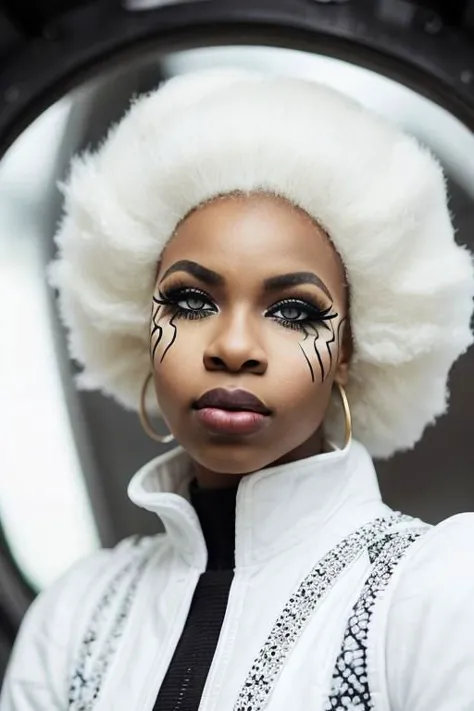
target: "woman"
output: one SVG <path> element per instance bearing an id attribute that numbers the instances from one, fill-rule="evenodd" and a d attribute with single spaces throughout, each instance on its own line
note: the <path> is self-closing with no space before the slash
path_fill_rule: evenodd
<path id="1" fill-rule="evenodd" d="M 446 409 L 446 380 L 452 363 L 472 342 L 470 326 L 474 280 L 471 256 L 454 242 L 442 171 L 428 151 L 386 121 L 339 94 L 312 82 L 222 69 L 175 78 L 155 92 L 138 100 L 97 152 L 76 160 L 66 187 L 65 217 L 57 235 L 59 255 L 49 270 L 68 332 L 71 356 L 83 365 L 79 386 L 100 389 L 139 412 L 146 431 L 160 442 L 176 440 L 179 446 L 148 463 L 133 478 L 128 489 L 131 501 L 159 515 L 166 532 L 149 538 L 128 540 L 79 563 L 32 605 L 20 633 L 5 684 L 1 711 L 65 710 L 86 711 L 294 710 L 458 711 L 474 708 L 472 673 L 474 662 L 474 521 L 471 514 L 458 515 L 434 527 L 392 511 L 382 502 L 370 454 L 383 457 L 416 444 L 426 426 Z M 162 437 L 151 429 L 148 414 L 159 409 L 171 434 Z"/>

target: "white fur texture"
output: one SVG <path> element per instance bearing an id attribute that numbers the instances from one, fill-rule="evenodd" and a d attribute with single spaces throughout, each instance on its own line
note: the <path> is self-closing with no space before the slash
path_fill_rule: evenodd
<path id="1" fill-rule="evenodd" d="M 59 290 L 60 315 L 69 333 L 69 354 L 84 367 L 76 382 L 79 388 L 103 390 L 128 408 L 138 409 L 140 388 L 149 369 L 149 323 L 156 265 L 162 251 L 180 220 L 195 206 L 227 192 L 264 190 L 286 197 L 316 219 L 329 234 L 345 263 L 351 290 L 351 312 L 354 352 L 347 392 L 352 412 L 354 434 L 374 456 L 387 457 L 397 450 L 410 448 L 419 440 L 425 427 L 447 408 L 447 376 L 454 361 L 473 341 L 470 325 L 474 291 L 473 264 L 468 250 L 455 244 L 441 168 L 430 152 L 389 122 L 335 91 L 307 80 L 270 76 L 247 71 L 221 69 L 177 77 L 134 103 L 123 120 L 113 128 L 98 151 L 75 159 L 65 187 L 65 214 L 57 234 L 58 256 L 48 269 L 50 284 Z M 329 417 L 329 428 L 335 429 L 337 416 Z"/>

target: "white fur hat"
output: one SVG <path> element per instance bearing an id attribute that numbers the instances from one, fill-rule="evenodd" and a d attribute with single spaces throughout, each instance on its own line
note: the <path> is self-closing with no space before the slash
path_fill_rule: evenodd
<path id="1" fill-rule="evenodd" d="M 179 222 L 196 206 L 226 192 L 264 190 L 284 197 L 310 214 L 327 231 L 345 263 L 351 291 L 351 317 L 354 351 L 347 392 L 352 411 L 354 434 L 374 456 L 387 457 L 395 451 L 414 446 L 426 426 L 447 409 L 447 375 L 454 361 L 473 341 L 470 325 L 474 288 L 473 262 L 467 250 L 455 244 L 442 170 L 429 151 L 386 120 L 339 93 L 311 81 L 240 70 L 219 70 L 194 73 L 174 78 L 154 92 L 137 100 L 119 124 L 112 128 L 100 149 L 75 159 L 65 187 L 65 215 L 55 238 L 59 254 L 49 267 L 49 283 L 58 289 L 61 318 L 69 332 L 69 354 L 84 367 L 75 381 L 80 389 L 101 389 L 128 408 L 138 409 L 140 391 L 149 367 L 149 323 L 157 260 Z"/>

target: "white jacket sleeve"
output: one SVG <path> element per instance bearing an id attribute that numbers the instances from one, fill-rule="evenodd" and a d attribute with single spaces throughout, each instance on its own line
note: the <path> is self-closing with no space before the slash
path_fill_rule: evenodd
<path id="1" fill-rule="evenodd" d="M 102 550 L 84 560 L 80 561 L 47 590 L 39 595 L 27 611 L 14 646 L 7 670 L 0 698 L 0 711 L 68 711 L 68 691 L 72 649 L 78 620 L 92 585 L 98 578 L 110 553 L 108 550 Z"/>
<path id="2" fill-rule="evenodd" d="M 390 601 L 387 620 L 385 657 L 387 690 L 390 711 L 474 711 L 474 514 L 462 514 L 448 519 L 431 530 L 415 549 L 404 565 Z"/>

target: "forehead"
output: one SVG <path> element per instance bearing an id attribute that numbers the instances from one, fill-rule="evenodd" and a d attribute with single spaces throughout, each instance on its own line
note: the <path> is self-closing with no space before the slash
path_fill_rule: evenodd
<path id="1" fill-rule="evenodd" d="M 266 195 L 239 196 L 219 198 L 195 210 L 181 223 L 163 253 L 160 268 L 162 273 L 176 261 L 183 259 L 196 261 L 222 274 L 230 285 L 234 281 L 248 287 L 276 274 L 294 271 L 313 271 L 325 280 L 333 293 L 343 287 L 344 273 L 341 261 L 324 231 L 304 212 L 280 198 Z"/>

